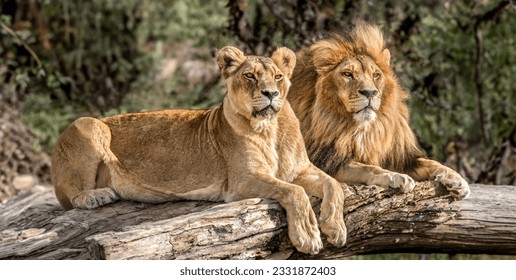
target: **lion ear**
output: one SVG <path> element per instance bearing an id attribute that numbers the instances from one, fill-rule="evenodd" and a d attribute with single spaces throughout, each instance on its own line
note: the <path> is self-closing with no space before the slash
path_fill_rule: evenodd
<path id="1" fill-rule="evenodd" d="M 284 47 L 281 47 L 276 50 L 271 56 L 271 58 L 280 69 L 283 73 L 283 74 L 289 78 L 292 76 L 292 73 L 296 64 L 296 56 L 294 52 L 288 48 Z"/>
<path id="2" fill-rule="evenodd" d="M 387 65 L 390 65 L 390 56 L 391 58 L 390 51 L 388 49 L 384 49 L 381 54 L 382 55 L 383 61 L 387 63 Z"/>
<path id="3" fill-rule="evenodd" d="M 218 51 L 216 59 L 220 70 L 222 75 L 225 79 L 231 75 L 245 60 L 245 56 L 243 52 L 237 48 L 230 46 L 226 46 Z"/>

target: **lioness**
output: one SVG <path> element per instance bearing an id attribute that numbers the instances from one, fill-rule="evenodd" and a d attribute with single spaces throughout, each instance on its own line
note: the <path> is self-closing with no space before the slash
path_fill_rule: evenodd
<path id="1" fill-rule="evenodd" d="M 435 180 L 443 183 L 456 199 L 465 199 L 470 193 L 469 184 L 455 171 L 433 160 L 427 159 L 419 149 L 414 134 L 409 126 L 409 112 L 406 103 L 409 96 L 399 85 L 390 66 L 390 51 L 386 49 L 382 34 L 378 27 L 359 22 L 350 33 L 343 36 L 336 35 L 319 41 L 298 53 L 298 62 L 292 77 L 292 85 L 288 99 L 301 124 L 301 128 L 310 158 L 315 165 L 342 182 L 375 185 L 398 188 L 405 192 L 411 191 L 415 185 L 414 180 Z"/>
<path id="2" fill-rule="evenodd" d="M 65 209 L 78 208 L 93 208 L 122 199 L 154 203 L 183 199 L 219 201 L 231 201 L 256 197 L 275 199 L 286 209 L 289 237 L 297 250 L 311 254 L 317 254 L 322 247 L 318 225 L 307 194 L 322 198 L 320 217 L 321 230 L 335 246 L 343 246 L 346 239 L 346 230 L 343 218 L 344 193 L 340 184 L 309 162 L 299 128 L 299 124 L 286 98 L 296 58 L 294 53 L 286 48 L 278 48 L 271 57 L 246 56 L 236 47 L 225 47 L 217 53 L 217 61 L 227 88 L 227 93 L 220 108 L 208 110 L 172 110 L 127 114 L 101 119 L 81 118 L 72 123 L 60 136 L 53 151 L 51 172 L 57 198 Z"/>

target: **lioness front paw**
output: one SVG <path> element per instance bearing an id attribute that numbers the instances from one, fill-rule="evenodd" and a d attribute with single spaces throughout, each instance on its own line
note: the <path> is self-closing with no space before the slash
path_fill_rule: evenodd
<path id="1" fill-rule="evenodd" d="M 86 209 L 91 209 L 99 207 L 104 205 L 110 203 L 117 201 L 119 197 L 112 189 L 108 188 L 101 188 L 99 189 L 89 190 L 81 192 L 81 193 L 71 200 L 72 203 L 75 208 Z"/>
<path id="2" fill-rule="evenodd" d="M 322 233 L 327 237 L 328 242 L 337 247 L 341 247 L 345 245 L 347 236 L 347 230 L 344 222 L 343 213 L 343 207 L 341 203 L 333 197 L 331 198 L 324 199 L 321 205 L 320 216 L 320 224 Z"/>
<path id="3" fill-rule="evenodd" d="M 298 251 L 304 253 L 314 255 L 318 253 L 322 249 L 323 245 L 320 235 L 316 218 L 314 212 L 310 209 L 306 216 L 299 217 L 288 219 L 289 233 L 290 240 Z"/>
<path id="4" fill-rule="evenodd" d="M 388 187 L 400 189 L 401 193 L 406 193 L 410 192 L 414 189 L 415 185 L 415 181 L 409 176 L 405 174 L 404 174 L 392 172 L 384 174 L 383 174 L 379 176 L 384 176 L 384 180 L 385 184 L 382 186 L 388 186 Z"/>
<path id="5" fill-rule="evenodd" d="M 341 247 L 345 245 L 347 237 L 347 230 L 343 219 L 332 219 L 327 221 L 321 221 L 321 230 L 327 238 L 328 242 L 337 247 Z"/>
<path id="6" fill-rule="evenodd" d="M 470 190 L 469 185 L 458 173 L 452 173 L 444 172 L 436 175 L 435 180 L 441 183 L 445 186 L 452 196 L 458 200 L 466 199 L 470 194 Z"/>

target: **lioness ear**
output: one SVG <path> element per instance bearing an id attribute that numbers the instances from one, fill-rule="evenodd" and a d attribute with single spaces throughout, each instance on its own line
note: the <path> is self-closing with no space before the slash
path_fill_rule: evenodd
<path id="1" fill-rule="evenodd" d="M 390 51 L 388 49 L 384 49 L 381 54 L 382 54 L 383 60 L 388 64 L 386 65 L 390 65 Z"/>
<path id="2" fill-rule="evenodd" d="M 289 78 L 291 77 L 296 63 L 296 57 L 294 52 L 288 48 L 284 47 L 280 48 L 279 48 L 272 54 L 271 58 L 280 69 L 283 73 L 283 74 Z"/>
<path id="3" fill-rule="evenodd" d="M 217 51 L 217 63 L 222 75 L 225 79 L 231 75 L 245 60 L 245 56 L 243 52 L 237 48 L 231 46 L 227 46 Z"/>

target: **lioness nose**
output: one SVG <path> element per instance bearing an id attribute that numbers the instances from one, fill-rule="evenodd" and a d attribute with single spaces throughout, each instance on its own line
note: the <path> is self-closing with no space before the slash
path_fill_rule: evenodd
<path id="1" fill-rule="evenodd" d="M 278 96 L 279 94 L 279 92 L 277 91 L 266 90 L 262 90 L 261 93 L 265 96 L 272 100 L 274 98 Z"/>
<path id="2" fill-rule="evenodd" d="M 362 89 L 357 91 L 362 95 L 366 96 L 367 98 L 371 98 L 377 95 L 378 94 L 378 90 L 375 89 L 373 90 L 366 89 Z"/>

